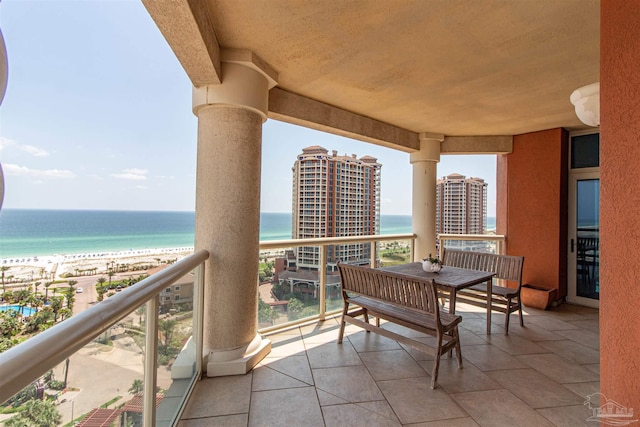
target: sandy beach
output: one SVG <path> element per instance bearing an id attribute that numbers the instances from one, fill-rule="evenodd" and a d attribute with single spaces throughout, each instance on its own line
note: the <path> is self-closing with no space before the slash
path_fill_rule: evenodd
<path id="1" fill-rule="evenodd" d="M 127 264 L 131 265 L 140 264 L 155 264 L 181 259 L 193 252 L 193 247 L 182 247 L 178 248 L 162 248 L 92 253 L 12 258 L 0 258 L 0 267 L 8 267 L 5 271 L 5 280 L 10 287 L 18 286 L 24 283 L 39 280 L 56 280 L 66 273 L 74 273 L 78 270 L 87 270 L 96 269 L 97 275 L 105 274 L 107 270 L 107 265 Z"/>

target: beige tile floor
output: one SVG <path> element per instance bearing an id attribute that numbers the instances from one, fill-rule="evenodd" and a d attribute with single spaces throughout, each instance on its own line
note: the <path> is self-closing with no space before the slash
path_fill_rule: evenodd
<path id="1" fill-rule="evenodd" d="M 504 335 L 503 316 L 493 313 L 492 335 L 485 335 L 486 318 L 481 309 L 460 304 L 458 308 L 463 315 L 461 337 L 464 368 L 458 371 L 455 359 L 444 358 L 441 362 L 438 385 L 435 390 L 429 389 L 432 357 L 374 333 L 367 333 L 351 324 L 347 328 L 347 337 L 341 345 L 337 344 L 339 318 L 270 335 L 274 349 L 251 373 L 241 376 L 204 379 L 199 382 L 180 422 L 181 427 L 204 426 L 405 426 L 422 427 L 448 426 L 574 426 L 595 425 L 586 419 L 594 413 L 583 404 L 587 396 L 599 392 L 598 310 L 566 304 L 549 311 L 525 309 L 525 328 L 520 327 L 516 315 L 512 315 L 509 336 Z M 431 338 L 389 323 L 383 325 L 429 343 Z"/>

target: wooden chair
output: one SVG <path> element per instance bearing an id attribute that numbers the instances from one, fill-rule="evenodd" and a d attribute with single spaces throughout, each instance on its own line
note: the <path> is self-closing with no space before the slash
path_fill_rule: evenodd
<path id="1" fill-rule="evenodd" d="M 513 283 L 512 287 L 504 286 L 493 283 L 491 289 L 490 307 L 487 307 L 487 284 L 482 284 L 458 291 L 457 296 L 457 301 L 487 308 L 488 317 L 491 310 L 505 313 L 505 334 L 508 334 L 510 314 L 515 311 L 519 312 L 521 326 L 524 326 L 521 298 L 522 276 L 524 257 L 492 254 L 468 251 L 444 250 L 443 264 L 457 267 L 491 272 L 495 273 L 495 279 L 501 280 L 501 284 Z"/>

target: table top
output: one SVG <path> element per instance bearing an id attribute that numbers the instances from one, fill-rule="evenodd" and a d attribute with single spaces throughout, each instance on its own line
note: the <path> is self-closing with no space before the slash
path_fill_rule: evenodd
<path id="1" fill-rule="evenodd" d="M 460 268 L 449 266 L 443 266 L 439 273 L 429 272 L 425 272 L 422 268 L 422 262 L 413 262 L 415 263 L 403 264 L 379 268 L 382 270 L 404 274 L 424 279 L 432 279 L 436 285 L 449 288 L 457 289 L 461 289 L 488 281 L 494 276 L 494 273 Z"/>

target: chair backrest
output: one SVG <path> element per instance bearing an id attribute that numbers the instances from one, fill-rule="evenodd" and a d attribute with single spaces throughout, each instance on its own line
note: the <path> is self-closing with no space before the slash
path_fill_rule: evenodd
<path id="1" fill-rule="evenodd" d="M 470 251 L 448 250 L 445 247 L 443 258 L 443 265 L 489 272 L 495 273 L 495 278 L 513 282 L 517 285 L 518 289 L 522 286 L 522 274 L 524 257 L 520 256 L 501 255 Z"/>
<path id="2" fill-rule="evenodd" d="M 433 280 L 427 279 L 422 280 L 407 275 L 359 266 L 337 263 L 341 279 L 343 298 L 348 298 L 348 293 L 368 296 L 394 304 L 419 310 L 433 315 L 439 323 L 439 309 L 436 290 Z"/>

